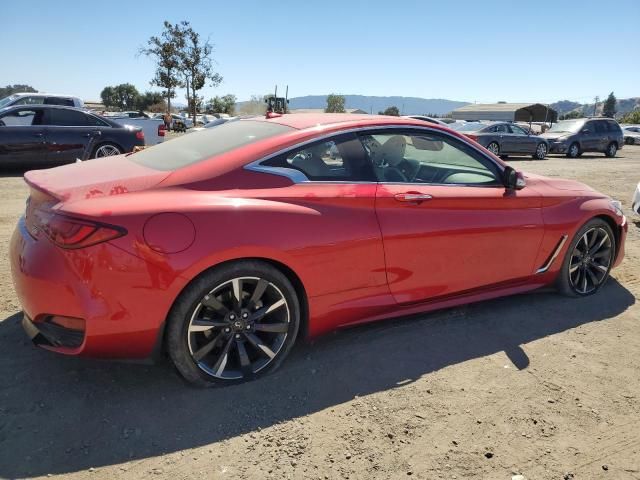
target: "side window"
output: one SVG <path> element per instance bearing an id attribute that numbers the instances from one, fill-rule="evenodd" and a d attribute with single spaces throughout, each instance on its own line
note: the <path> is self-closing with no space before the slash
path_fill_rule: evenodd
<path id="1" fill-rule="evenodd" d="M 110 127 L 110 125 L 105 122 L 97 117 L 96 117 L 92 115 L 86 115 L 87 125 L 94 126 L 106 127 Z"/>
<path id="2" fill-rule="evenodd" d="M 608 130 L 606 122 L 602 121 L 597 121 L 593 122 L 596 134 L 597 133 L 606 133 Z"/>
<path id="3" fill-rule="evenodd" d="M 496 130 L 494 131 L 501 133 L 509 133 L 509 131 L 507 125 L 501 124 L 496 126 Z"/>
<path id="4" fill-rule="evenodd" d="M 619 133 L 620 128 L 619 126 L 616 122 L 612 121 L 606 121 L 606 122 L 608 129 L 609 132 L 618 133 Z"/>
<path id="5" fill-rule="evenodd" d="M 26 108 L 10 111 L 1 117 L 0 118 L 0 126 L 17 127 L 22 127 L 26 126 L 39 125 L 41 116 L 38 111 Z"/>
<path id="6" fill-rule="evenodd" d="M 73 107 L 74 105 L 73 100 L 69 98 L 55 97 L 46 97 L 44 101 L 44 104 L 53 105 L 68 106 Z"/>
<path id="7" fill-rule="evenodd" d="M 43 102 L 43 98 L 45 97 L 39 96 L 25 96 L 19 100 L 14 103 L 13 105 L 27 105 L 42 104 Z"/>
<path id="8" fill-rule="evenodd" d="M 354 135 L 343 135 L 333 139 L 317 142 L 292 151 L 262 163 L 266 166 L 294 169 L 304 173 L 309 180 L 316 181 L 375 181 L 370 166 L 367 161 L 366 154 L 361 144 Z"/>
<path id="9" fill-rule="evenodd" d="M 397 132 L 383 132 L 385 133 L 362 134 L 361 138 L 378 181 L 398 183 L 426 183 L 452 185 L 502 186 L 499 167 L 472 147 L 461 141 L 440 133 L 424 132 L 403 133 Z"/>
<path id="10" fill-rule="evenodd" d="M 58 126 L 85 126 L 88 124 L 87 117 L 84 113 L 78 111 L 72 110 L 52 108 L 46 111 L 48 114 L 46 122 L 47 125 Z"/>
<path id="11" fill-rule="evenodd" d="M 520 135 L 527 135 L 527 133 L 520 127 L 516 125 L 510 125 L 510 130 L 511 128 L 512 133 Z"/>

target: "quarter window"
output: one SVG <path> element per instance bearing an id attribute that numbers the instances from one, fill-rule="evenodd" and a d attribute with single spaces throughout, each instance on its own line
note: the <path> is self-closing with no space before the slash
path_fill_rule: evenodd
<path id="1" fill-rule="evenodd" d="M 41 113 L 39 110 L 34 110 L 26 108 L 12 111 L 0 117 L 0 126 L 19 127 L 36 125 L 40 125 Z"/>
<path id="2" fill-rule="evenodd" d="M 53 109 L 47 110 L 48 115 L 46 124 L 54 126 L 88 126 L 87 117 L 84 113 L 78 111 L 72 110 L 52 108 Z"/>
<path id="3" fill-rule="evenodd" d="M 514 125 L 510 125 L 510 130 L 511 128 L 512 133 L 519 135 L 527 135 L 527 134 L 521 127 Z"/>
<path id="4" fill-rule="evenodd" d="M 418 133 L 384 132 L 385 133 L 363 134 L 361 138 L 378 181 L 397 183 L 424 183 L 458 185 L 501 186 L 499 168 L 492 162 L 483 156 L 472 147 L 458 140 L 439 133 Z"/>

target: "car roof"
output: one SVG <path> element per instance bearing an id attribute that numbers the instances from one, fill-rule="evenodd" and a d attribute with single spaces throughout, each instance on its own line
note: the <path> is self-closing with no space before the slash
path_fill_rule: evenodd
<path id="1" fill-rule="evenodd" d="M 261 117 L 254 117 L 249 120 L 263 121 L 281 124 L 295 129 L 302 130 L 317 127 L 324 128 L 337 127 L 343 129 L 361 126 L 383 125 L 390 125 L 425 126 L 425 122 L 416 119 L 392 116 L 360 114 L 334 113 L 309 113 L 307 114 L 285 114 L 271 118 Z M 437 128 L 439 124 L 431 124 Z"/>
<path id="2" fill-rule="evenodd" d="M 79 100 L 79 97 L 73 95 L 61 94 L 54 93 L 40 92 L 18 92 L 8 95 L 9 96 L 32 96 L 36 95 L 41 96 L 59 97 L 74 98 L 78 98 Z"/>

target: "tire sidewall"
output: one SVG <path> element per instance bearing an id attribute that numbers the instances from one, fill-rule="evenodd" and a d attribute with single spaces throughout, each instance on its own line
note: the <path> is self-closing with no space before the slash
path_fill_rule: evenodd
<path id="1" fill-rule="evenodd" d="M 105 157 L 97 157 L 97 151 L 102 147 L 106 146 L 110 146 L 117 149 L 119 151 L 119 155 L 123 153 L 123 150 L 117 145 L 113 143 L 109 142 L 103 142 L 105 143 L 98 144 L 94 149 L 91 156 L 92 159 L 103 158 L 107 158 Z"/>
<path id="2" fill-rule="evenodd" d="M 617 145 L 613 142 L 607 146 L 605 153 L 606 157 L 612 158 L 616 156 L 618 150 Z"/>
<path id="3" fill-rule="evenodd" d="M 608 281 L 615 257 L 615 252 L 617 251 L 616 238 L 609 224 L 605 221 L 599 218 L 593 218 L 587 222 L 577 231 L 567 249 L 559 275 L 557 279 L 556 284 L 560 291 L 567 296 L 578 297 L 586 297 L 597 293 Z M 594 227 L 602 228 L 607 231 L 611 239 L 612 249 L 613 254 L 604 280 L 591 292 L 584 294 L 578 292 L 571 286 L 571 282 L 569 276 L 569 272 L 571 257 L 573 251 L 585 232 Z"/>
<path id="4" fill-rule="evenodd" d="M 536 150 L 534 156 L 534 157 L 539 160 L 543 160 L 546 156 L 548 152 L 548 149 L 545 145 L 544 149 L 544 154 L 542 155 L 539 154 L 539 150 L 544 144 L 545 143 L 540 143 L 536 146 Z"/>
<path id="5" fill-rule="evenodd" d="M 577 158 L 580 154 L 580 147 L 578 143 L 576 142 L 575 142 L 570 145 L 568 150 L 567 151 L 567 156 L 570 158 Z M 576 147 L 576 151 L 575 155 L 572 153 L 574 145 Z"/>
<path id="6" fill-rule="evenodd" d="M 278 368 L 287 356 L 294 344 L 300 328 L 300 304 L 294 288 L 289 280 L 279 271 L 265 262 L 255 261 L 239 261 L 229 264 L 214 268 L 205 272 L 192 281 L 183 291 L 175 302 L 167 318 L 166 347 L 170 357 L 178 371 L 189 383 L 202 387 L 223 386 L 242 383 L 259 378 Z M 188 326 L 194 310 L 206 294 L 223 283 L 237 277 L 260 277 L 272 283 L 280 289 L 288 304 L 290 312 L 290 323 L 285 343 L 272 361 L 257 373 L 249 377 L 231 380 L 218 379 L 209 375 L 200 368 L 192 358 L 188 346 Z"/>

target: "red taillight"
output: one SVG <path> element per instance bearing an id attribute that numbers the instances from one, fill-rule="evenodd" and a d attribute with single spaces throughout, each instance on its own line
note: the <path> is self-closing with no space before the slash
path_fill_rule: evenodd
<path id="1" fill-rule="evenodd" d="M 158 127 L 158 131 L 157 132 L 158 136 L 163 137 L 165 136 L 166 131 L 166 127 L 164 124 L 160 124 Z"/>
<path id="2" fill-rule="evenodd" d="M 85 220 L 58 214 L 48 210 L 37 210 L 34 214 L 34 225 L 37 229 L 45 234 L 54 244 L 62 248 L 69 249 L 75 249 L 82 248 L 115 239 L 126 234 L 126 230 L 118 227 Z"/>
<path id="3" fill-rule="evenodd" d="M 478 140 L 478 136 L 476 135 L 466 134 L 467 137 L 472 140 L 477 142 Z"/>
<path id="4" fill-rule="evenodd" d="M 144 140 L 145 136 L 144 137 L 144 132 L 141 130 L 137 131 L 136 132 L 136 138 L 140 140 Z"/>

